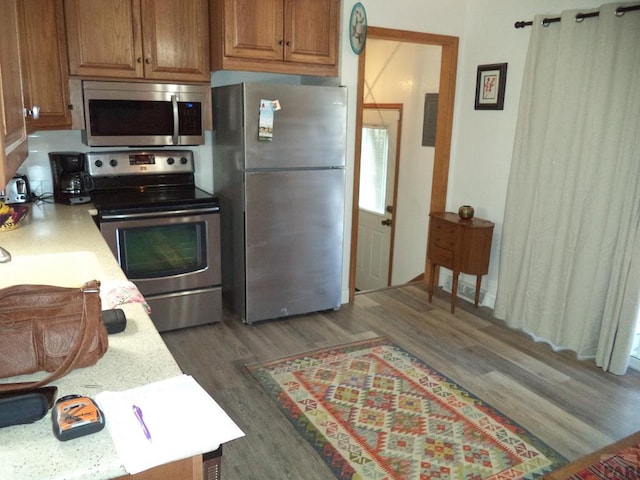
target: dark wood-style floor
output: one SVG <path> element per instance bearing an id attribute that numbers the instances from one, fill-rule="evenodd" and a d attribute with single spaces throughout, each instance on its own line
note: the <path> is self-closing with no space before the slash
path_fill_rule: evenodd
<path id="1" fill-rule="evenodd" d="M 455 315 L 449 313 L 448 298 L 440 294 L 429 304 L 427 293 L 420 284 L 357 295 L 354 305 L 345 305 L 339 310 L 246 326 L 234 315 L 226 313 L 224 321 L 217 324 L 164 333 L 163 338 L 185 373 L 192 374 L 246 433 L 245 437 L 226 444 L 223 449 L 222 480 L 275 480 L 286 479 L 325 480 L 335 478 L 319 456 L 295 431 L 244 366 L 318 348 L 379 336 L 387 337 L 519 423 L 570 460 L 592 452 L 640 429 L 640 374 L 632 369 L 625 377 L 605 373 L 590 361 L 577 361 L 571 352 L 555 353 L 545 344 L 535 343 L 526 335 L 511 330 L 491 318 L 490 311 L 481 308 L 476 312 L 459 298 Z"/>

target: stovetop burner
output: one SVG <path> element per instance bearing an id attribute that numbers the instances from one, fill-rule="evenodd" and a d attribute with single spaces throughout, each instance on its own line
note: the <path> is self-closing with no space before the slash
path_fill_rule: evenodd
<path id="1" fill-rule="evenodd" d="M 192 208 L 202 206 L 218 206 L 218 198 L 196 187 L 188 186 L 182 187 L 153 187 L 140 191 L 133 190 L 111 191 L 102 191 L 92 192 L 92 200 L 98 212 L 110 212 L 117 211 L 149 209 Z"/>
<path id="2" fill-rule="evenodd" d="M 100 214 L 117 212 L 150 211 L 218 206 L 218 198 L 196 187 L 195 188 L 193 153 L 187 150 L 154 150 L 150 151 L 120 151 L 87 153 L 87 168 L 93 180 L 94 189 L 91 193 L 93 202 Z"/>

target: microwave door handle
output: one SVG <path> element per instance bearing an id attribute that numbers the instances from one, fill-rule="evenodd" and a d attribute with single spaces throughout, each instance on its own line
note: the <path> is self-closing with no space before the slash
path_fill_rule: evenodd
<path id="1" fill-rule="evenodd" d="M 178 145 L 179 128 L 179 124 L 178 105 L 177 96 L 172 94 L 171 99 L 173 114 L 173 132 L 172 139 L 173 145 Z"/>

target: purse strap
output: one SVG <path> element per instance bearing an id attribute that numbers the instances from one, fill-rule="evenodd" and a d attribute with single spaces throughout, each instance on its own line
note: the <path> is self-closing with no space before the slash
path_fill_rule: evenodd
<path id="1" fill-rule="evenodd" d="M 41 380 L 30 382 L 6 383 L 0 383 L 0 392 L 6 392 L 24 390 L 38 388 L 62 377 L 74 369 L 76 365 L 83 356 L 89 350 L 99 326 L 99 318 L 94 315 L 88 315 L 87 311 L 88 295 L 95 294 L 99 294 L 99 289 L 100 283 L 95 279 L 84 284 L 81 289 L 83 296 L 83 300 L 81 324 L 81 335 L 79 335 L 71 351 L 63 363 L 54 371 L 49 375 Z"/>

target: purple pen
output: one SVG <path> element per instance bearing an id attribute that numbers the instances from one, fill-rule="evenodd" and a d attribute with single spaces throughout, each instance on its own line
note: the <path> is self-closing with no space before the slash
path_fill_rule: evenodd
<path id="1" fill-rule="evenodd" d="M 147 440 L 152 441 L 152 438 L 149 430 L 143 418 L 143 414 L 141 409 L 138 406 L 134 405 L 132 407 L 134 414 L 135 415 L 143 430 L 144 434 L 147 439 Z"/>

